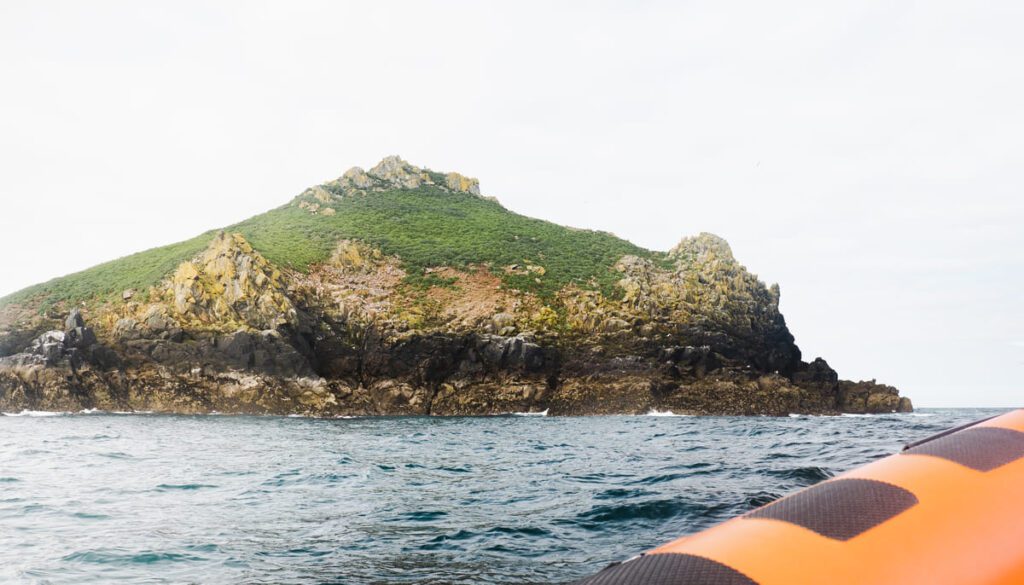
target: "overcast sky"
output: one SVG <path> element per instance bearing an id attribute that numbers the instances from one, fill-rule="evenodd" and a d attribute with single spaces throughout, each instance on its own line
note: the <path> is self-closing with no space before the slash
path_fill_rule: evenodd
<path id="1" fill-rule="evenodd" d="M 0 14 L 0 295 L 125 254 L 187 238 L 281 205 L 308 186 L 395 153 L 418 165 L 480 177 L 483 191 L 517 212 L 575 226 L 607 230 L 651 249 L 665 250 L 687 235 L 709 230 L 730 240 L 737 258 L 768 283 L 781 284 L 783 312 L 807 359 L 823 355 L 843 377 L 895 384 L 919 406 L 1022 405 L 1024 369 L 1024 5 L 1019 2 L 567 2 L 443 3 L 407 2 L 60 2 L 3 0 Z"/>

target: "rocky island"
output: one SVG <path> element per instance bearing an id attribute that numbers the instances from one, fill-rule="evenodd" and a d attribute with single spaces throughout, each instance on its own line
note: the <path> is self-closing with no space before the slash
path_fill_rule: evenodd
<path id="1" fill-rule="evenodd" d="M 660 409 L 689 414 L 784 415 L 791 413 L 874 413 L 912 410 L 910 400 L 888 385 L 843 380 L 820 358 L 805 363 L 779 309 L 779 286 L 767 286 L 736 261 L 726 241 L 709 233 L 685 238 L 669 252 L 648 251 L 607 233 L 565 227 L 515 214 L 481 193 L 478 181 L 456 173 L 438 173 L 390 156 L 367 171 L 354 167 L 335 180 L 308 189 L 280 208 L 181 243 L 136 254 L 0 298 L 0 410 L 206 412 L 313 415 L 478 415 L 546 411 L 552 415 L 637 414 Z"/>

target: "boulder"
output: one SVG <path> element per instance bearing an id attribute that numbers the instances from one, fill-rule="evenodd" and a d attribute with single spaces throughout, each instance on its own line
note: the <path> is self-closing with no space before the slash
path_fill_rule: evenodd
<path id="1" fill-rule="evenodd" d="M 491 322 L 498 331 L 510 327 L 514 329 L 516 320 L 514 315 L 507 313 L 497 313 L 491 317 Z"/>
<path id="2" fill-rule="evenodd" d="M 913 405 L 911 399 L 905 396 L 900 398 L 897 408 L 897 412 L 902 413 L 908 413 L 914 411 Z"/>
<path id="3" fill-rule="evenodd" d="M 329 203 L 332 199 L 332 194 L 321 186 L 316 186 L 311 189 L 312 194 L 315 199 L 321 203 Z"/>
<path id="4" fill-rule="evenodd" d="M 65 332 L 65 337 L 64 344 L 66 348 L 85 349 L 97 343 L 97 339 L 92 328 L 86 327 L 77 327 L 73 329 Z"/>
<path id="5" fill-rule="evenodd" d="M 342 185 L 349 186 L 359 189 L 368 189 L 373 186 L 373 181 L 361 167 L 353 167 L 344 173 L 341 179 Z"/>
<path id="6" fill-rule="evenodd" d="M 417 189 L 422 184 L 422 171 L 396 155 L 386 157 L 379 163 L 368 171 L 369 175 L 384 182 L 385 188 L 410 189 Z"/>
<path id="7" fill-rule="evenodd" d="M 68 316 L 65 321 L 65 331 L 70 331 L 85 326 L 84 318 L 82 317 L 80 309 L 76 307 L 71 309 Z"/>
<path id="8" fill-rule="evenodd" d="M 91 328 L 85 326 L 85 321 L 78 308 L 72 308 L 65 322 L 65 327 L 63 345 L 65 349 L 85 349 L 96 343 L 97 339 L 94 332 Z"/>
<path id="9" fill-rule="evenodd" d="M 115 323 L 112 331 L 114 338 L 121 340 L 127 340 L 138 339 L 141 335 L 140 329 L 138 321 L 132 318 L 120 318 Z"/>
<path id="10" fill-rule="evenodd" d="M 478 196 L 480 195 L 479 180 L 467 177 L 455 172 L 450 172 L 445 177 L 445 184 L 448 189 L 458 192 L 463 192 Z"/>
<path id="11" fill-rule="evenodd" d="M 170 318 L 166 307 L 162 305 L 150 305 L 142 315 L 142 325 L 152 333 L 159 333 L 165 331 L 173 326 L 173 322 Z"/>
<path id="12" fill-rule="evenodd" d="M 41 357 L 48 364 L 53 364 L 63 357 L 65 345 L 65 333 L 61 331 L 48 331 L 36 338 L 29 347 L 26 352 Z"/>

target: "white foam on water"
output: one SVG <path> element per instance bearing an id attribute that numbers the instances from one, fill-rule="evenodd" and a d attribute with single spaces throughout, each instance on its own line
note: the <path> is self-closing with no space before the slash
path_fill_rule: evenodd
<path id="1" fill-rule="evenodd" d="M 17 413 L 2 413 L 3 416 L 16 417 L 51 417 L 67 415 L 71 413 L 65 412 L 42 411 L 23 410 Z"/>
<path id="2" fill-rule="evenodd" d="M 849 418 L 864 418 L 876 416 L 877 415 L 869 414 L 844 413 L 841 413 L 839 416 Z"/>
<path id="3" fill-rule="evenodd" d="M 664 417 L 684 417 L 691 416 L 693 415 L 681 414 L 677 414 L 670 410 L 660 411 L 656 409 L 651 409 L 645 416 Z"/>
<path id="4" fill-rule="evenodd" d="M 544 411 L 538 412 L 522 412 L 510 413 L 514 416 L 544 417 L 548 416 L 549 409 L 545 409 Z"/>

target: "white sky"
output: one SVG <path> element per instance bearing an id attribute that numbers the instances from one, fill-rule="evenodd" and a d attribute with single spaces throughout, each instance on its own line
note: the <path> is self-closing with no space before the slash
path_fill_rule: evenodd
<path id="1" fill-rule="evenodd" d="M 128 253 L 183 239 L 281 205 L 306 187 L 392 154 L 438 170 L 455 170 L 480 178 L 483 191 L 518 212 L 576 226 L 604 229 L 651 248 L 665 250 L 686 235 L 708 230 L 729 239 L 738 258 L 767 282 L 781 283 L 783 311 L 807 359 L 822 355 L 846 378 L 874 378 L 897 386 L 920 406 L 1020 405 L 1024 368 L 1024 136 L 1024 4 L 1017 2 L 592 2 L 570 3 L 278 2 L 61 2 L 3 0 L 0 11 L 0 295 Z"/>

